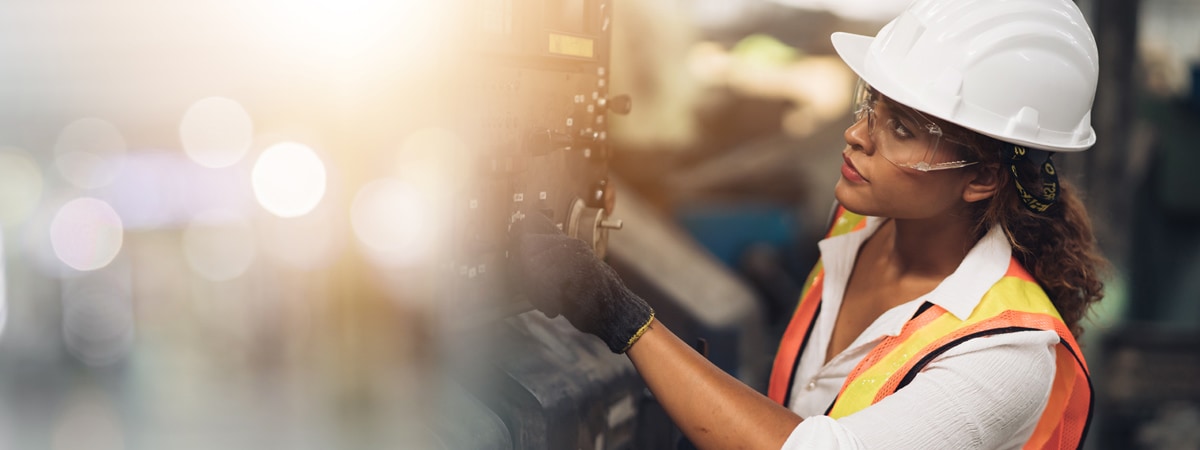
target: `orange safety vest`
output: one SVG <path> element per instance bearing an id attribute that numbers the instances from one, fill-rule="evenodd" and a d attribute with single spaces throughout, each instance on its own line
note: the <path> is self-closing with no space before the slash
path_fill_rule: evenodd
<path id="1" fill-rule="evenodd" d="M 927 303 L 903 326 L 899 335 L 886 337 L 851 371 L 826 415 L 837 419 L 852 414 L 877 402 L 907 385 L 931 361 L 953 347 L 973 338 L 1018 331 L 1039 330 L 1055 331 L 1061 339 L 1057 347 L 1055 377 L 1047 405 L 1025 449 L 1081 448 L 1091 416 L 1092 389 L 1087 366 L 1073 336 L 1046 294 L 1032 277 L 1014 258 L 1010 263 L 1007 273 L 989 289 L 969 317 L 962 321 L 939 306 Z M 818 261 L 804 287 L 800 301 L 781 341 L 771 375 L 767 396 L 786 407 L 794 380 L 796 364 L 807 342 L 820 307 L 824 274 L 822 262 Z M 866 219 L 839 206 L 827 238 L 865 228 Z"/>

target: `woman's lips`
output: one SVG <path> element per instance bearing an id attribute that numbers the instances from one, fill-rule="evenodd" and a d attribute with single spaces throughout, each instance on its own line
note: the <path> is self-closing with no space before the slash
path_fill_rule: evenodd
<path id="1" fill-rule="evenodd" d="M 841 168 L 841 173 L 843 177 L 852 182 L 859 183 L 864 183 L 869 182 L 855 168 L 848 155 L 843 154 L 844 162 L 843 166 Z"/>

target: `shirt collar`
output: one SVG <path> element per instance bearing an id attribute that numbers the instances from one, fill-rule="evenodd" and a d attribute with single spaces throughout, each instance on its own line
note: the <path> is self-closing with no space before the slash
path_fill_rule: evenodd
<path id="1" fill-rule="evenodd" d="M 921 303 L 928 302 L 941 307 L 962 321 L 969 317 L 987 291 L 1007 273 L 1011 258 L 1011 246 L 1001 227 L 997 224 L 992 226 L 986 234 L 974 245 L 954 272 L 943 280 L 935 289 L 911 302 L 900 306 L 904 310 L 912 309 L 911 315 Z M 825 270 L 843 272 L 846 280 L 853 267 L 853 261 L 862 243 L 876 231 L 883 222 L 882 218 L 869 216 L 863 229 L 825 240 L 819 243 L 825 263 Z M 840 300 L 844 286 L 836 285 L 826 286 L 827 294 L 834 294 Z"/>
<path id="2" fill-rule="evenodd" d="M 946 310 L 961 320 L 965 320 L 971 314 L 987 291 L 1007 273 L 1011 258 L 1011 246 L 1001 226 L 997 224 L 992 226 L 982 239 L 971 249 L 957 269 L 932 291 L 924 296 L 925 300 Z"/>

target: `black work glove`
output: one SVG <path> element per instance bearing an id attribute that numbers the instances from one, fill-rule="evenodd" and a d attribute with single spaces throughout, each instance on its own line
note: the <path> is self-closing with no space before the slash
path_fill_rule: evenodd
<path id="1" fill-rule="evenodd" d="M 512 267 L 510 273 L 515 286 L 538 309 L 551 319 L 562 313 L 578 330 L 600 337 L 614 353 L 624 353 L 644 332 L 653 318 L 654 312 L 647 303 L 629 290 L 613 269 L 596 257 L 590 245 L 579 239 L 569 237 L 540 212 L 532 212 L 511 227 L 509 260 Z"/>

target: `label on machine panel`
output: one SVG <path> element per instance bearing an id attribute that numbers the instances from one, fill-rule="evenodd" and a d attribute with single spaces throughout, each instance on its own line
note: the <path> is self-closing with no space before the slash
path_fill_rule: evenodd
<path id="1" fill-rule="evenodd" d="M 588 58 L 593 58 L 595 51 L 595 43 L 593 39 L 550 32 L 548 36 L 549 45 L 547 50 L 552 54 Z"/>

